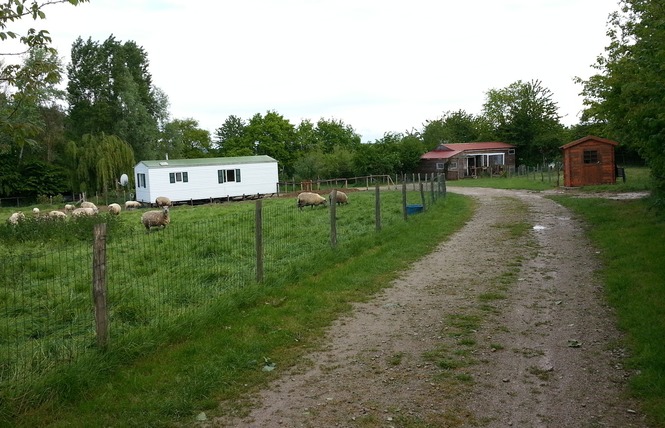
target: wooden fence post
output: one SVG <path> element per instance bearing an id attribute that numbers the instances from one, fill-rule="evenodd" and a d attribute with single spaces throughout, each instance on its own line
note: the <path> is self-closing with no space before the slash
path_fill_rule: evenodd
<path id="1" fill-rule="evenodd" d="M 109 320 L 107 306 L 106 263 L 106 237 L 107 225 L 104 223 L 94 225 L 93 262 L 93 290 L 92 290 L 94 306 L 97 346 L 103 350 L 107 350 L 109 343 Z"/>
<path id="2" fill-rule="evenodd" d="M 332 248 L 336 247 L 337 243 L 336 218 L 337 194 L 336 188 L 331 191 L 330 204 L 330 240 Z"/>
<path id="3" fill-rule="evenodd" d="M 421 200 L 423 208 L 423 211 L 425 211 L 426 203 L 425 193 L 424 188 L 424 184 L 421 182 L 419 182 L 419 189 L 421 196 Z"/>
<path id="4" fill-rule="evenodd" d="M 259 283 L 263 282 L 264 271 L 263 258 L 263 250 L 262 217 L 262 200 L 260 199 L 256 201 L 255 210 L 255 239 L 256 261 L 256 281 Z"/>
<path id="5" fill-rule="evenodd" d="M 407 213 L 407 196 L 406 187 L 407 185 L 405 180 L 403 180 L 402 185 L 402 199 L 403 215 L 405 222 L 408 218 Z"/>
<path id="6" fill-rule="evenodd" d="M 375 188 L 375 220 L 376 230 L 379 231 L 381 230 L 381 213 L 380 206 L 381 208 L 380 195 L 380 186 L 377 182 L 377 184 Z"/>

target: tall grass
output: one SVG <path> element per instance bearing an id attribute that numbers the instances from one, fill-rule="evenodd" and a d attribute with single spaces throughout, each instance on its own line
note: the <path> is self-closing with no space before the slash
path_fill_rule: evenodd
<path id="1" fill-rule="evenodd" d="M 265 281 L 261 284 L 254 283 L 254 204 L 246 203 L 174 208 L 171 212 L 172 222 L 164 231 L 146 233 L 138 222 L 142 211 L 122 213 L 107 244 L 109 296 L 111 319 L 111 347 L 106 353 L 95 350 L 90 302 L 90 251 L 87 240 L 30 239 L 4 246 L 5 253 L 21 247 L 23 256 L 35 254 L 44 264 L 19 271 L 24 278 L 17 288 L 6 277 L 1 284 L 0 292 L 9 295 L 16 290 L 33 290 L 34 301 L 21 322 L 14 313 L 5 313 L 3 341 L 26 325 L 43 309 L 58 306 L 65 316 L 58 316 L 42 329 L 23 329 L 26 343 L 41 345 L 32 349 L 31 357 L 46 362 L 47 340 L 63 349 L 64 337 L 77 336 L 82 342 L 80 355 L 57 358 L 75 360 L 40 370 L 42 374 L 26 380 L 20 387 L 0 392 L 0 411 L 4 420 L 21 425 L 46 425 L 62 416 L 66 425 L 151 425 L 185 416 L 220 399 L 238 393 L 238 384 L 266 380 L 261 368 L 265 357 L 286 365 L 304 346 L 314 346 L 323 327 L 349 307 L 350 302 L 364 299 L 382 287 L 409 261 L 419 256 L 462 224 L 470 213 L 468 201 L 452 195 L 433 206 L 427 212 L 402 220 L 400 192 L 382 192 L 382 232 L 375 232 L 373 192 L 354 192 L 350 205 L 338 207 L 338 246 L 330 248 L 329 226 L 330 216 L 328 209 L 296 209 L 292 199 L 264 200 Z M 69 259 L 51 258 L 64 243 L 74 256 Z M 76 318 L 85 318 L 80 331 L 64 331 Z M 107 401 L 82 403 L 92 393 L 111 399 Z M 67 411 L 60 415 L 57 409 L 66 408 L 85 417 L 69 419 Z M 109 383 L 118 388 L 117 395 L 101 386 Z M 420 201 L 420 194 L 409 194 L 409 203 Z M 58 292 L 70 300 L 56 305 Z M 7 307 L 20 306 L 15 302 L 5 300 Z M 86 271 L 79 279 L 72 272 Z"/>
<path id="2" fill-rule="evenodd" d="M 649 208 L 649 200 L 619 201 L 595 198 L 554 197 L 556 201 L 570 208 L 588 223 L 587 233 L 600 251 L 604 264 L 602 273 L 608 298 L 617 311 L 620 327 L 627 333 L 630 352 L 630 366 L 637 373 L 632 380 L 632 389 L 644 404 L 644 409 L 656 426 L 665 426 L 665 262 L 665 221 L 660 214 Z"/>

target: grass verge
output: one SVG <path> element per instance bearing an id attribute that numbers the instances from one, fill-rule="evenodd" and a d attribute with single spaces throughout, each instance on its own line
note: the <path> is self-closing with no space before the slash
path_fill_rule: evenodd
<path id="1" fill-rule="evenodd" d="M 93 361 L 71 366 L 72 383 L 80 387 L 69 396 L 60 392 L 57 399 L 22 414 L 19 420 L 12 421 L 14 426 L 68 426 L 169 426 L 192 423 L 201 411 L 213 416 L 218 410 L 220 401 L 236 402 L 236 408 L 228 410 L 239 413 L 245 411 L 243 400 L 297 361 L 300 356 L 319 345 L 324 328 L 343 313 L 350 310 L 352 302 L 365 300 L 384 287 L 412 262 L 426 254 L 465 223 L 472 213 L 472 201 L 452 193 L 424 213 L 410 217 L 408 221 L 359 240 L 320 252 L 320 256 L 301 268 L 302 275 L 295 281 L 291 276 L 287 280 L 273 279 L 271 283 L 254 284 L 232 292 L 206 310 L 171 329 L 169 344 L 152 349 L 145 342 L 151 342 L 151 337 L 138 337 L 134 349 L 115 349 Z M 94 370 L 122 363 L 125 354 L 133 354 L 120 370 Z M 142 348 L 151 350 L 140 357 Z"/>
<path id="2" fill-rule="evenodd" d="M 637 373 L 632 382 L 632 390 L 643 403 L 645 413 L 649 416 L 655 426 L 665 427 L 665 339 L 665 247 L 665 220 L 655 211 L 649 208 L 649 200 L 624 201 L 590 198 L 552 197 L 558 202 L 582 216 L 588 225 L 587 232 L 596 247 L 600 249 L 604 267 L 602 273 L 608 298 L 617 311 L 620 327 L 627 333 L 631 367 Z"/>

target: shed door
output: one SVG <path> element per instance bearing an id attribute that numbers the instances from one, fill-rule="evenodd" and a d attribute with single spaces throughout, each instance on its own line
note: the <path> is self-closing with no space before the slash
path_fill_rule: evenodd
<path id="1" fill-rule="evenodd" d="M 600 153 L 598 150 L 584 150 L 583 153 L 583 166 L 582 164 L 583 181 L 582 185 L 598 184 L 602 184 L 602 165 Z"/>

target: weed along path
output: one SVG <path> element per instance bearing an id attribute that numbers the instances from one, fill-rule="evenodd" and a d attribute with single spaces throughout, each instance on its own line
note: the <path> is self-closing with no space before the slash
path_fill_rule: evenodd
<path id="1" fill-rule="evenodd" d="M 646 427 L 638 407 L 625 394 L 629 374 L 622 366 L 624 355 L 612 311 L 605 304 L 600 283 L 594 274 L 599 266 L 596 252 L 584 238 L 581 226 L 566 209 L 537 193 L 456 187 L 452 191 L 470 195 L 478 201 L 475 215 L 459 232 L 413 266 L 371 301 L 357 304 L 351 314 L 336 321 L 328 330 L 325 348 L 313 353 L 253 398 L 246 414 L 232 414 L 200 422 L 200 426 L 267 427 L 602 427 Z"/>

